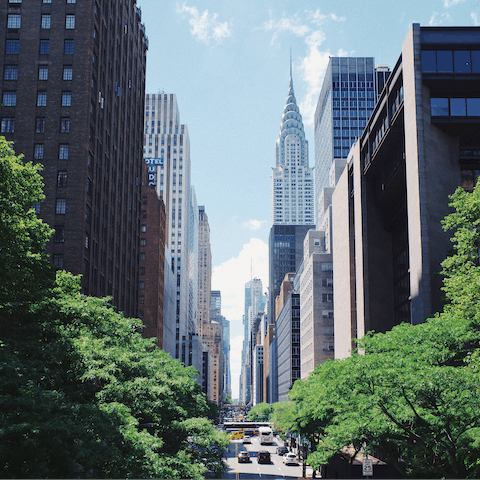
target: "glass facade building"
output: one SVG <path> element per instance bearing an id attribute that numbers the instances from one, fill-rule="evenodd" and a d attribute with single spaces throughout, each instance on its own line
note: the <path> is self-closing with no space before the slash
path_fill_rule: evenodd
<path id="1" fill-rule="evenodd" d="M 323 189 L 329 187 L 329 172 L 334 159 L 347 158 L 351 146 L 362 133 L 372 112 L 379 94 L 382 90 L 390 71 L 385 67 L 374 68 L 374 57 L 331 57 L 327 69 L 316 109 L 314 122 L 315 138 L 315 200 L 317 204 Z"/>

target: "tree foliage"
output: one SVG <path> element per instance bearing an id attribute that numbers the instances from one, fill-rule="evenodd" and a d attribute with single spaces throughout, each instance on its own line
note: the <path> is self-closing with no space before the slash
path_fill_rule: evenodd
<path id="1" fill-rule="evenodd" d="M 478 252 L 480 237 L 480 186 L 471 194 L 459 189 L 451 198 L 455 211 L 444 220 L 444 229 L 454 229 L 454 253 L 443 262 L 444 289 L 448 302 L 443 311 L 420 325 L 401 324 L 384 334 L 368 334 L 358 342 L 358 350 L 352 357 L 341 360 L 328 361 L 316 369 L 309 378 L 295 383 L 290 395 L 299 413 L 295 421 L 295 428 L 314 439 L 316 449 L 307 459 L 315 467 L 327 464 L 329 459 L 345 446 L 353 446 L 357 452 L 363 448 L 382 452 L 386 461 L 408 477 L 478 478 L 480 474 L 480 362 L 479 351 L 480 333 L 480 266 Z"/>
<path id="2" fill-rule="evenodd" d="M 247 421 L 251 421 L 253 422 L 258 421 L 262 421 L 266 422 L 269 421 L 270 416 L 271 412 L 271 404 L 264 402 L 255 405 L 250 409 L 247 415 Z"/>
<path id="3" fill-rule="evenodd" d="M 45 246 L 51 234 L 52 230 L 36 216 L 33 206 L 36 202 L 41 202 L 44 198 L 42 190 L 43 184 L 39 173 L 42 169 L 41 165 L 34 165 L 30 162 L 24 163 L 21 156 L 16 157 L 10 143 L 6 141 L 4 137 L 0 137 L 0 269 L 1 273 L 0 288 L 0 303 L 28 301 L 43 293 L 50 284 L 49 280 L 53 280 L 52 270 L 45 252 Z"/>
<path id="4" fill-rule="evenodd" d="M 222 453 L 228 442 L 225 435 L 216 431 L 206 417 L 211 410 L 195 378 L 194 367 L 187 368 L 156 347 L 153 339 L 145 339 L 137 332 L 141 325 L 139 319 L 129 319 L 116 312 L 107 299 L 84 296 L 80 292 L 80 278 L 62 271 L 57 272 L 56 281 L 50 285 L 44 282 L 41 290 L 30 285 L 28 301 L 19 301 L 30 274 L 40 282 L 39 272 L 51 273 L 42 250 L 50 232 L 28 206 L 41 197 L 38 168 L 22 164 L 3 143 L 2 176 L 12 172 L 11 186 L 2 186 L 2 206 L 9 203 L 3 195 L 13 195 L 10 217 L 2 212 L 2 270 L 12 268 L 22 281 L 6 285 L 10 278 L 2 276 L 0 313 L 0 477 L 8 478 L 201 478 L 207 470 L 220 474 L 224 468 Z M 15 242 L 31 249 L 21 247 L 17 253 L 13 252 Z"/>

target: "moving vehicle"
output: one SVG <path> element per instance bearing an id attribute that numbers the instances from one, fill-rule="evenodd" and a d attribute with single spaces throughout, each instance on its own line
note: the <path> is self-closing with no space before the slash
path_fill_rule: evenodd
<path id="1" fill-rule="evenodd" d="M 285 454 L 283 458 L 283 463 L 286 465 L 298 465 L 298 462 L 297 457 L 294 453 L 290 452 L 286 454 Z"/>
<path id="2" fill-rule="evenodd" d="M 279 455 L 284 456 L 287 452 L 288 454 L 288 448 L 284 446 L 279 446 L 278 448 L 277 446 L 276 453 Z"/>
<path id="3" fill-rule="evenodd" d="M 229 436 L 230 439 L 242 439 L 244 436 L 244 432 L 242 431 L 235 431 L 237 432 L 232 432 Z"/>
<path id="4" fill-rule="evenodd" d="M 270 464 L 271 462 L 270 454 L 268 451 L 264 450 L 260 450 L 258 453 L 257 460 L 258 463 L 266 463 Z"/>
<path id="5" fill-rule="evenodd" d="M 250 457 L 249 452 L 245 451 L 243 451 L 239 453 L 237 457 L 239 463 L 250 463 Z"/>
<path id="6" fill-rule="evenodd" d="M 250 444 L 252 443 L 251 438 L 249 435 L 245 435 L 243 438 L 243 444 L 248 444 L 246 443 Z"/>
<path id="7" fill-rule="evenodd" d="M 271 427 L 266 426 L 262 426 L 260 427 L 259 428 L 259 436 L 260 444 L 270 444 L 274 442 L 273 433 Z"/>

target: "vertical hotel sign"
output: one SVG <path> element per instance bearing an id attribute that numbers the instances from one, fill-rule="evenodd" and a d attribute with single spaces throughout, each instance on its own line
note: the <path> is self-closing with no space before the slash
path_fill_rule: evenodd
<path id="1" fill-rule="evenodd" d="M 148 184 L 149 186 L 154 185 L 156 185 L 156 172 L 157 166 L 162 166 L 164 165 L 164 161 L 163 157 L 159 158 L 145 158 L 145 161 L 147 165 L 148 169 Z"/>

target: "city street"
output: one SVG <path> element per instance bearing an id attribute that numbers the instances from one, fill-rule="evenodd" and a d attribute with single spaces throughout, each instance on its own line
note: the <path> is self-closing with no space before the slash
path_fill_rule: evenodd
<path id="1" fill-rule="evenodd" d="M 228 464 L 228 468 L 222 478 L 239 480 L 242 479 L 258 479 L 297 478 L 302 478 L 302 466 L 284 465 L 282 456 L 276 454 L 276 447 L 283 444 L 282 440 L 277 440 L 273 445 L 260 445 L 258 437 L 252 437 L 252 443 L 243 445 L 242 440 L 233 440 L 230 444 L 226 459 Z M 257 454 L 259 450 L 266 450 L 270 452 L 271 456 L 271 464 L 259 464 L 257 461 Z M 239 463 L 237 457 L 238 453 L 245 450 L 250 453 L 250 463 Z"/>

